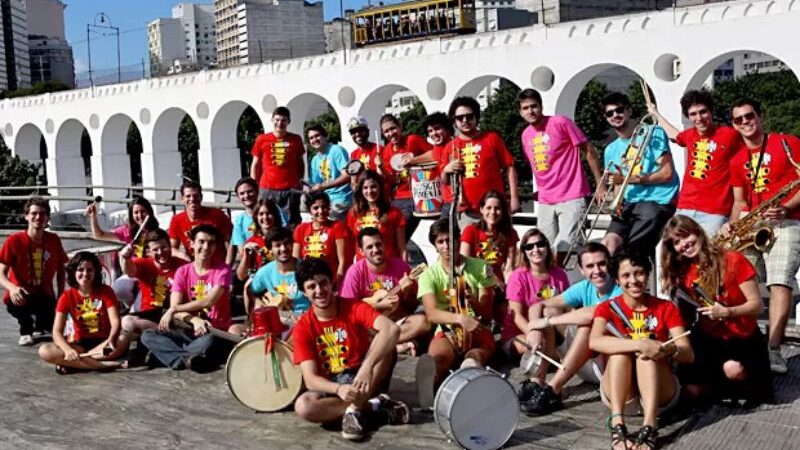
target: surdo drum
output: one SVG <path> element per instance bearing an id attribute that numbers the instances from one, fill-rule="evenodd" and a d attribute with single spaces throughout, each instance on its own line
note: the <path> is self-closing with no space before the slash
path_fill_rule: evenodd
<path id="1" fill-rule="evenodd" d="M 411 187 L 414 204 L 414 210 L 413 214 L 418 217 L 438 217 L 441 213 L 443 199 L 441 185 L 437 172 L 438 165 L 434 163 L 412 166 L 409 169 L 410 173 Z"/>
<path id="2" fill-rule="evenodd" d="M 515 431 L 519 417 L 519 402 L 515 391 L 511 384 L 496 372 L 489 369 L 472 367 L 461 369 L 453 373 L 444 381 L 436 395 L 434 403 L 434 418 L 439 427 L 448 439 L 461 447 L 471 450 L 492 450 L 502 447 Z"/>

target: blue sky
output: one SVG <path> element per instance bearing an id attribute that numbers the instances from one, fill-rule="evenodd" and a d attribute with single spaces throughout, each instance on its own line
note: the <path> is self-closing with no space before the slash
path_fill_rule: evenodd
<path id="1" fill-rule="evenodd" d="M 110 17 L 112 25 L 120 28 L 121 62 L 123 66 L 141 64 L 142 59 L 147 60 L 146 23 L 160 17 L 171 17 L 171 7 L 179 1 L 173 0 L 63 0 L 67 5 L 65 12 L 65 22 L 67 39 L 72 44 L 76 65 L 76 72 L 85 72 L 88 66 L 86 29 L 88 23 L 92 23 L 98 13 L 103 12 Z M 106 37 L 93 33 L 91 42 L 92 64 L 93 70 L 116 69 L 116 38 L 110 33 Z M 339 1 L 327 0 L 323 1 L 326 20 L 339 16 Z M 343 0 L 344 9 L 357 9 L 367 4 L 367 0 Z M 213 3 L 213 1 L 198 1 L 194 3 Z M 385 1 L 385 3 L 396 3 L 396 1 Z"/>

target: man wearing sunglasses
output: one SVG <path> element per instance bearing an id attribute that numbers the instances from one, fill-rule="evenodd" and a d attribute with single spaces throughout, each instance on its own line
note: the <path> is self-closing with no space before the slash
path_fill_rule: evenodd
<path id="1" fill-rule="evenodd" d="M 445 174 L 457 172 L 463 174 L 462 185 L 463 195 L 460 206 L 459 225 L 463 229 L 467 224 L 479 222 L 480 216 L 479 201 L 487 191 L 494 190 L 501 193 L 505 193 L 503 178 L 503 171 L 505 171 L 510 195 L 510 210 L 512 214 L 519 211 L 520 205 L 517 187 L 517 176 L 514 166 L 513 156 L 499 135 L 492 131 L 483 131 L 479 129 L 480 107 L 476 100 L 470 97 L 458 97 L 451 103 L 448 115 L 460 134 L 452 140 L 452 152 L 442 153 Z"/>
<path id="2" fill-rule="evenodd" d="M 584 199 L 590 192 L 581 161 L 581 153 L 585 154 L 590 169 L 600 190 L 600 195 L 605 195 L 605 187 L 601 182 L 601 163 L 594 147 L 574 122 L 565 116 L 548 116 L 543 114 L 542 99 L 540 93 L 533 89 L 524 89 L 517 96 L 519 112 L 523 119 L 529 124 L 522 134 L 522 148 L 531 165 L 538 194 L 537 226 L 545 235 L 552 244 L 557 254 L 557 261 L 562 262 L 571 243 L 577 240 L 580 227 L 580 221 L 584 214 L 586 206 Z"/>
<path id="3" fill-rule="evenodd" d="M 571 286 L 559 295 L 532 305 L 529 311 L 530 320 L 526 332 L 528 342 L 538 342 L 539 349 L 547 349 L 546 340 L 556 341 L 556 333 L 567 336 L 567 326 L 575 329 L 573 339 L 561 360 L 565 368 L 558 371 L 547 383 L 541 384 L 531 381 L 524 381 L 519 392 L 522 411 L 530 415 L 544 415 L 563 408 L 562 397 L 562 389 L 566 384 L 591 358 L 592 353 L 589 347 L 589 338 L 594 311 L 597 304 L 622 294 L 622 290 L 609 275 L 608 266 L 610 255 L 606 247 L 596 242 L 589 242 L 578 251 L 577 258 L 579 269 L 585 279 Z M 546 368 L 540 367 L 541 373 L 546 373 Z M 541 364 L 548 364 L 543 360 Z"/>
<path id="4" fill-rule="evenodd" d="M 757 101 L 745 98 L 734 103 L 731 108 L 731 116 L 735 128 L 743 138 L 730 165 L 734 201 L 730 217 L 732 222 L 739 220 L 745 211 L 757 208 L 788 184 L 798 179 L 798 171 L 793 162 L 800 160 L 800 139 L 794 136 L 776 133 L 767 134 L 764 128 L 762 107 Z M 766 253 L 750 248 L 743 252 L 759 271 L 761 280 L 764 281 L 762 268 L 766 270 L 766 284 L 769 289 L 769 329 L 768 338 L 770 365 L 773 372 L 779 374 L 787 373 L 786 361 L 780 353 L 792 301 L 792 288 L 796 285 L 795 276 L 800 266 L 800 207 L 800 193 L 795 191 L 783 200 L 779 206 L 766 209 L 762 215 L 773 224 L 774 244 Z M 793 161 L 789 159 L 783 147 L 785 142 L 789 147 Z M 730 231 L 730 226 L 726 224 L 721 231 L 727 235 Z"/>
<path id="5" fill-rule="evenodd" d="M 648 109 L 673 142 L 687 149 L 685 170 L 676 213 L 687 216 L 695 220 L 709 236 L 713 236 L 727 220 L 733 203 L 733 195 L 730 183 L 729 163 L 739 145 L 741 137 L 732 127 L 714 123 L 713 116 L 714 105 L 711 93 L 704 90 L 692 90 L 685 92 L 680 101 L 683 114 L 692 123 L 692 127 L 681 132 L 661 115 L 654 104 L 649 104 Z"/>
<path id="6" fill-rule="evenodd" d="M 642 137 L 637 136 L 632 139 L 637 122 L 631 119 L 632 110 L 630 101 L 626 95 L 616 92 L 607 95 L 602 102 L 602 110 L 606 120 L 618 137 L 606 147 L 604 154 L 604 167 L 611 167 L 613 183 L 620 188 L 626 175 L 631 172 L 627 188 L 625 189 L 621 211 L 612 211 L 612 220 L 603 242 L 612 255 L 622 246 L 634 248 L 653 256 L 663 227 L 675 212 L 675 202 L 679 185 L 679 180 L 674 168 L 666 133 L 660 126 L 653 126 L 650 142 L 641 152 L 641 157 L 636 161 L 637 149 L 634 145 L 641 146 Z"/>

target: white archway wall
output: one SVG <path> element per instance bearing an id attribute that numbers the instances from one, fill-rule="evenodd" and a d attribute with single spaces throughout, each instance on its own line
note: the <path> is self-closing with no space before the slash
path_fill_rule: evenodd
<path id="1" fill-rule="evenodd" d="M 133 119 L 127 115 L 119 113 L 112 116 L 106 121 L 100 133 L 100 149 L 95 149 L 91 158 L 92 176 L 92 184 L 99 186 L 128 186 L 132 185 L 130 162 L 130 158 L 127 152 L 127 139 L 129 127 L 133 123 Z M 95 195 L 111 198 L 121 198 L 126 191 L 110 190 L 99 188 L 94 190 Z M 124 204 L 114 203 L 106 203 L 106 209 L 124 209 Z"/>
<path id="2" fill-rule="evenodd" d="M 141 156 L 142 168 L 142 182 L 145 187 L 168 187 L 173 188 L 181 185 L 182 164 L 178 144 L 179 129 L 181 122 L 185 116 L 192 117 L 185 110 L 175 107 L 171 107 L 161 111 L 157 116 L 151 127 L 140 127 L 143 145 L 143 152 Z M 165 200 L 172 198 L 172 193 L 163 191 L 144 190 L 145 197 L 152 199 Z M 200 131 L 198 127 L 198 135 Z"/>
<path id="3" fill-rule="evenodd" d="M 48 152 L 48 157 L 46 162 L 49 184 L 53 186 L 75 186 L 73 187 L 60 187 L 52 190 L 54 195 L 79 197 L 86 195 L 85 189 L 78 186 L 86 186 L 86 180 L 84 162 L 81 156 L 81 146 L 82 134 L 86 129 L 82 123 L 76 119 L 68 119 L 59 126 L 55 138 L 55 144 L 52 152 Z M 83 207 L 86 203 L 78 200 L 62 200 L 55 202 L 54 208 L 61 210 Z"/>
<path id="4" fill-rule="evenodd" d="M 5 144 L 12 150 L 12 154 L 33 163 L 41 163 L 40 145 L 43 134 L 39 127 L 31 123 L 25 123 L 17 132 L 12 146 L 12 138 L 5 137 Z"/>

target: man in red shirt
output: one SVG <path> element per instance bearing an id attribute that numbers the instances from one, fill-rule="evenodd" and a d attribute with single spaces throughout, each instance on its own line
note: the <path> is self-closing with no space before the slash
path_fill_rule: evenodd
<path id="1" fill-rule="evenodd" d="M 141 292 L 141 305 L 138 311 L 127 315 L 122 318 L 120 338 L 118 342 L 118 347 L 127 348 L 130 342 L 136 339 L 146 329 L 157 329 L 163 312 L 168 303 L 175 273 L 187 261 L 173 256 L 168 234 L 163 229 L 156 229 L 146 234 L 145 241 L 148 256 L 143 258 L 133 257 L 133 248 L 130 244 L 125 246 L 119 253 L 121 270 L 127 276 L 138 279 Z"/>
<path id="2" fill-rule="evenodd" d="M 0 250 L 0 284 L 6 291 L 3 300 L 9 313 L 17 319 L 20 329 L 19 345 L 25 346 L 34 345 L 33 334 L 45 334 L 52 329 L 55 312 L 56 298 L 64 291 L 65 273 L 64 266 L 68 260 L 60 239 L 56 234 L 45 231 L 50 215 L 50 204 L 42 197 L 31 197 L 24 206 L 24 214 L 28 224 L 26 230 L 15 233 L 8 237 Z M 57 292 L 53 291 L 53 282 L 56 278 Z"/>
<path id="3" fill-rule="evenodd" d="M 305 152 L 302 137 L 287 131 L 290 120 L 290 112 L 286 107 L 280 106 L 275 109 L 272 115 L 273 131 L 259 135 L 253 145 L 252 150 L 253 159 L 250 170 L 250 175 L 253 179 L 258 180 L 260 189 L 259 198 L 268 198 L 274 201 L 280 208 L 290 227 L 300 223 L 300 195 L 296 192 L 300 189 L 305 170 L 304 156 Z"/>
<path id="4" fill-rule="evenodd" d="M 506 179 L 509 186 L 510 210 L 512 214 L 520 209 L 517 184 L 517 176 L 512 155 L 499 135 L 491 131 L 483 132 L 478 127 L 480 116 L 480 107 L 476 100 L 470 97 L 458 97 L 451 103 L 448 114 L 460 134 L 452 140 L 452 152 L 443 152 L 441 162 L 445 165 L 444 172 L 448 174 L 455 172 L 462 173 L 462 196 L 460 208 L 459 225 L 463 229 L 467 224 L 478 222 L 480 218 L 479 203 L 483 195 L 490 190 L 505 193 L 502 171 L 506 171 Z"/>
<path id="5" fill-rule="evenodd" d="M 740 144 L 741 136 L 730 126 L 713 123 L 714 102 L 710 92 L 702 90 L 689 90 L 682 96 L 680 102 L 683 115 L 691 121 L 692 127 L 681 132 L 661 115 L 654 104 L 648 104 L 649 112 L 653 115 L 672 141 L 686 149 L 686 165 L 676 213 L 693 218 L 711 238 L 727 220 L 733 204 L 733 195 L 730 183 L 729 163 Z"/>
<path id="6" fill-rule="evenodd" d="M 368 414 L 382 416 L 388 423 L 408 424 L 410 417 L 407 405 L 390 399 L 387 394 L 378 394 L 388 388 L 396 356 L 394 351 L 400 331 L 397 325 L 364 302 L 342 299 L 335 293 L 330 269 L 323 259 L 305 258 L 299 265 L 295 274 L 298 286 L 302 288 L 312 306 L 298 321 L 292 332 L 294 363 L 300 366 L 304 382 L 308 391 L 299 396 L 295 403 L 295 412 L 301 417 L 313 423 L 328 423 L 342 418 L 342 436 L 350 440 L 364 439 L 364 416 Z M 371 342 L 370 329 L 376 332 Z"/>
<path id="7" fill-rule="evenodd" d="M 414 203 L 410 183 L 409 173 L 407 165 L 415 156 L 423 154 L 431 149 L 431 145 L 422 137 L 417 135 L 404 133 L 402 125 L 397 117 L 391 114 L 386 114 L 380 118 L 381 131 L 387 142 L 381 152 L 381 157 L 383 165 L 383 173 L 392 180 L 395 187 L 392 204 L 400 209 L 406 219 L 406 236 L 410 238 L 419 223 L 419 219 L 413 215 Z"/>
<path id="8" fill-rule="evenodd" d="M 783 188 L 798 179 L 798 168 L 795 164 L 800 158 L 800 141 L 797 137 L 778 133 L 766 134 L 762 119 L 762 107 L 757 101 L 745 98 L 734 103 L 731 108 L 731 115 L 734 126 L 742 138 L 742 142 L 730 164 L 730 174 L 734 200 L 730 216 L 732 224 L 740 219 L 745 210 L 753 210 L 776 195 Z M 769 289 L 769 349 L 770 365 L 773 372 L 780 374 L 788 372 L 786 362 L 780 352 L 792 300 L 792 288 L 796 285 L 795 276 L 800 266 L 800 209 L 800 193 L 795 189 L 781 201 L 779 205 L 764 210 L 763 217 L 770 220 L 774 233 L 774 245 L 764 253 L 749 247 L 744 253 L 756 268 L 766 268 L 766 284 Z M 726 224 L 721 231 L 727 235 L 731 227 Z M 784 151 L 784 145 L 789 145 L 791 156 Z"/>
<path id="9" fill-rule="evenodd" d="M 383 176 L 384 176 L 383 167 L 383 162 L 380 154 L 381 148 L 375 143 L 370 141 L 370 131 L 368 121 L 364 118 L 359 116 L 351 118 L 348 124 L 348 130 L 353 140 L 358 147 L 351 152 L 351 160 L 359 160 L 363 164 L 365 169 L 374 171 Z"/>
<path id="10" fill-rule="evenodd" d="M 232 223 L 229 217 L 220 209 L 202 206 L 202 188 L 198 183 L 191 181 L 185 181 L 181 187 L 182 201 L 185 207 L 184 211 L 173 216 L 170 223 L 168 232 L 173 254 L 178 257 L 187 261 L 192 261 L 194 257 L 190 236 L 191 230 L 201 224 L 208 224 L 213 226 L 219 231 L 221 238 L 215 248 L 215 261 L 226 262 L 227 247 L 230 240 L 232 229 Z M 231 261 L 227 261 L 229 265 Z"/>

